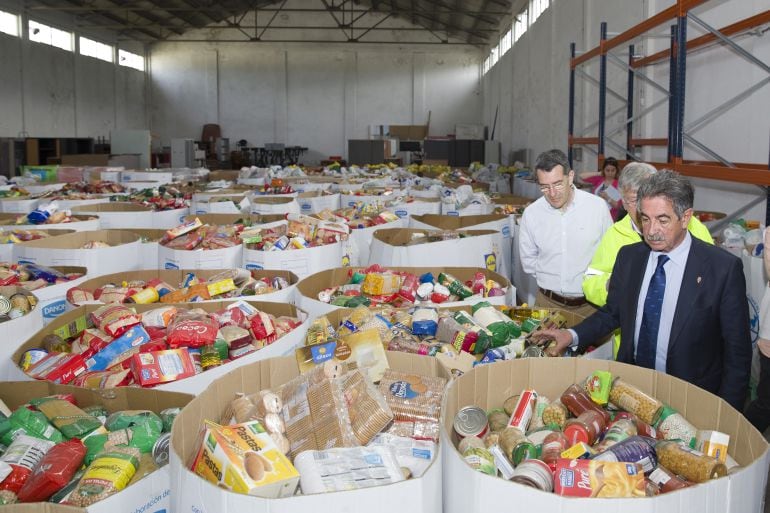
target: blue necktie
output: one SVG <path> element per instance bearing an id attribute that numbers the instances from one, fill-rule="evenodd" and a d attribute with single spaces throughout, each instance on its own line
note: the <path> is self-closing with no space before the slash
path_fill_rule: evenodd
<path id="1" fill-rule="evenodd" d="M 653 369 L 655 369 L 657 340 L 665 290 L 666 280 L 664 265 L 670 258 L 666 255 L 659 255 L 657 266 L 651 278 L 644 304 L 642 320 L 637 343 L 636 360 L 637 365 Z"/>

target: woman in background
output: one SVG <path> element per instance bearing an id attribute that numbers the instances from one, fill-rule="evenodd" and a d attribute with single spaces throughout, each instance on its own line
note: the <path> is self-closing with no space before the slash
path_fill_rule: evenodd
<path id="1" fill-rule="evenodd" d="M 618 220 L 621 206 L 621 195 L 618 187 L 619 169 L 618 162 L 614 157 L 608 157 L 605 161 L 601 173 L 589 172 L 580 173 L 580 178 L 585 182 L 589 183 L 593 188 L 593 193 L 606 201 L 610 209 L 611 216 L 614 222 Z"/>

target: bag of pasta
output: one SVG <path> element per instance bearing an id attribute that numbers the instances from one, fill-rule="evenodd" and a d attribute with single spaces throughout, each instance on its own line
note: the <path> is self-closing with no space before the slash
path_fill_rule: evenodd
<path id="1" fill-rule="evenodd" d="M 131 447 L 120 447 L 99 454 L 93 462 L 89 465 L 80 481 L 68 499 L 65 504 L 83 507 L 87 507 L 108 497 L 124 489 L 128 484 L 138 469 L 141 455 L 138 449 Z"/>

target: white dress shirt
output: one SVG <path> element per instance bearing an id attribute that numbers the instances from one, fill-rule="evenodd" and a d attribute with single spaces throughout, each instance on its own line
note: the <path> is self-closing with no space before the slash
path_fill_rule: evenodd
<path id="1" fill-rule="evenodd" d="M 660 372 L 666 372 L 666 365 L 667 355 L 673 321 L 685 269 L 692 241 L 691 235 L 687 231 L 684 240 L 675 248 L 667 254 L 671 259 L 664 264 L 666 283 L 657 340 L 655 365 L 655 369 Z M 652 275 L 655 271 L 659 256 L 667 253 L 651 251 L 649 255 L 638 299 L 634 338 L 635 353 L 643 315 L 644 304 Z"/>
<path id="2" fill-rule="evenodd" d="M 583 276 L 605 231 L 613 224 L 605 200 L 575 188 L 573 199 L 564 211 L 554 208 L 542 197 L 527 207 L 521 217 L 518 241 L 523 272 L 535 276 L 539 287 L 567 297 L 583 297 L 582 284 Z"/>

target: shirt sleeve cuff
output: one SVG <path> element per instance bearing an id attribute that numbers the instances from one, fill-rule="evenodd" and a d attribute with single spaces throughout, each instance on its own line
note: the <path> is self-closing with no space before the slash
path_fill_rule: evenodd
<path id="1" fill-rule="evenodd" d="M 567 329 L 567 331 L 571 334 L 572 338 L 572 341 L 568 347 L 574 349 L 578 347 L 579 343 L 579 338 L 577 332 L 573 329 Z"/>

